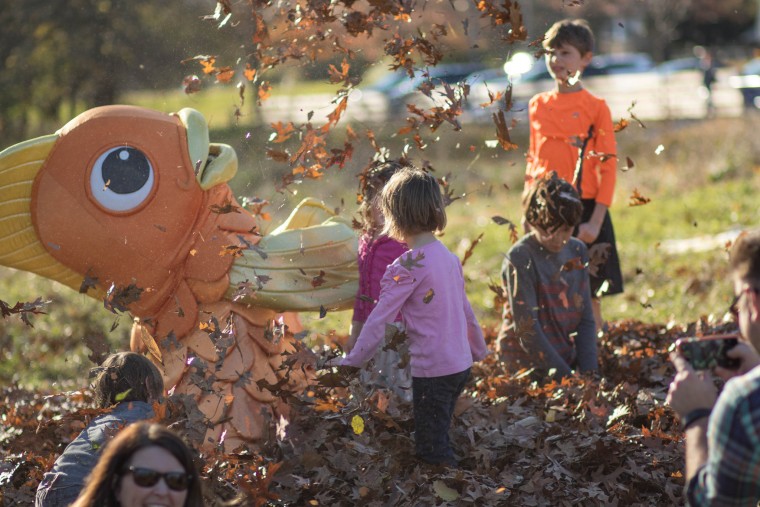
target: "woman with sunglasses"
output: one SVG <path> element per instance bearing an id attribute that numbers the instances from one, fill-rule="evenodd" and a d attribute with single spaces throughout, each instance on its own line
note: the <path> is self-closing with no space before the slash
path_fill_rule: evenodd
<path id="1" fill-rule="evenodd" d="M 172 507 L 204 507 L 199 474 L 194 462 L 191 450 L 176 434 L 159 424 L 141 422 L 128 426 L 106 446 L 98 463 L 89 477 L 85 488 L 73 507 L 142 507 L 152 505 Z"/>

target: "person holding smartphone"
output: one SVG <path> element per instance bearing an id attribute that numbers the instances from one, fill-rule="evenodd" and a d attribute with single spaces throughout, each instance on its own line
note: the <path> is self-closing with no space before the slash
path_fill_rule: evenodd
<path id="1" fill-rule="evenodd" d="M 731 309 L 738 321 L 740 334 L 739 343 L 726 352 L 727 357 L 738 360 L 738 367 L 733 369 L 717 366 L 711 372 L 727 381 L 721 393 L 717 392 L 709 371 L 698 373 L 683 355 L 676 353 L 671 357 L 677 372 L 670 386 L 666 401 L 679 416 L 685 433 L 685 470 L 687 503 L 692 506 L 725 505 L 756 505 L 760 498 L 760 367 L 760 294 L 760 229 L 741 234 L 731 250 L 730 263 L 735 296 Z"/>

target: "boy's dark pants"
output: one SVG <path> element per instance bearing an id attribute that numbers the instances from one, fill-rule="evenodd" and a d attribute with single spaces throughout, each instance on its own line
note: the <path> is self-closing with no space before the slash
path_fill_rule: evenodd
<path id="1" fill-rule="evenodd" d="M 461 372 L 450 375 L 438 377 L 412 377 L 416 454 L 422 460 L 432 464 L 443 464 L 455 466 L 457 463 L 450 445 L 449 434 L 450 425 L 457 399 L 463 390 L 470 375 L 470 368 Z"/>

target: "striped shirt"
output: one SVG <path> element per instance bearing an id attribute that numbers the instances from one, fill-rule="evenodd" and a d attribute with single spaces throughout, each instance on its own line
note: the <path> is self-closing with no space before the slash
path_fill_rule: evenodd
<path id="1" fill-rule="evenodd" d="M 573 237 L 559 253 L 553 253 L 543 248 L 532 233 L 525 236 L 510 249 L 503 264 L 502 279 L 508 295 L 512 318 L 510 325 L 525 352 L 530 363 L 544 369 L 555 368 L 560 376 L 569 375 L 575 367 L 585 371 L 598 369 L 595 328 L 590 296 L 588 269 L 588 255 L 585 244 Z"/>
<path id="2" fill-rule="evenodd" d="M 746 374 L 732 379 L 727 382 L 714 408 L 709 420 L 707 437 L 709 454 L 706 464 L 702 466 L 687 485 L 687 497 L 690 506 L 756 506 L 760 500 L 760 367 L 756 367 Z"/>

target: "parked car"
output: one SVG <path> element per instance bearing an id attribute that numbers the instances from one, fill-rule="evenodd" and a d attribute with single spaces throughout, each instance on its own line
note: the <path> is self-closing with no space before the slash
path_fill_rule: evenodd
<path id="1" fill-rule="evenodd" d="M 406 112 L 406 103 L 415 103 L 427 108 L 434 104 L 441 105 L 437 99 L 443 90 L 439 87 L 444 83 L 452 85 L 466 81 L 470 76 L 484 70 L 485 66 L 479 63 L 455 63 L 453 64 L 442 64 L 424 69 L 416 69 L 414 78 L 410 78 L 406 72 L 400 69 L 385 76 L 374 83 L 362 89 L 362 94 L 381 94 L 386 97 L 388 110 L 390 115 Z M 433 92 L 433 101 L 418 90 L 426 81 L 430 81 L 437 87 Z"/>
<path id="2" fill-rule="evenodd" d="M 512 113 L 521 116 L 527 115 L 527 105 L 530 98 L 537 93 L 549 90 L 553 87 L 552 79 L 546 66 L 545 58 L 537 58 L 531 68 L 522 74 L 515 74 L 487 81 L 487 87 L 482 83 L 475 81 L 473 77 L 466 79 L 476 83 L 472 87 L 468 104 L 468 110 L 470 117 L 476 121 L 483 121 L 490 120 L 493 108 L 484 108 L 480 105 L 489 101 L 488 91 L 505 91 L 512 83 Z M 583 79 L 592 84 L 594 79 L 601 76 L 650 72 L 654 67 L 654 63 L 650 56 L 644 53 L 619 53 L 595 55 L 583 74 Z"/>
<path id="3" fill-rule="evenodd" d="M 655 67 L 655 71 L 660 74 L 665 75 L 686 71 L 697 70 L 701 71 L 701 64 L 699 58 L 695 57 L 685 57 L 666 61 L 659 64 Z"/>
<path id="4" fill-rule="evenodd" d="M 729 77 L 729 85 L 734 88 L 738 89 L 742 94 L 745 108 L 751 109 L 760 108 L 760 58 L 754 58 L 744 65 L 739 75 Z"/>

